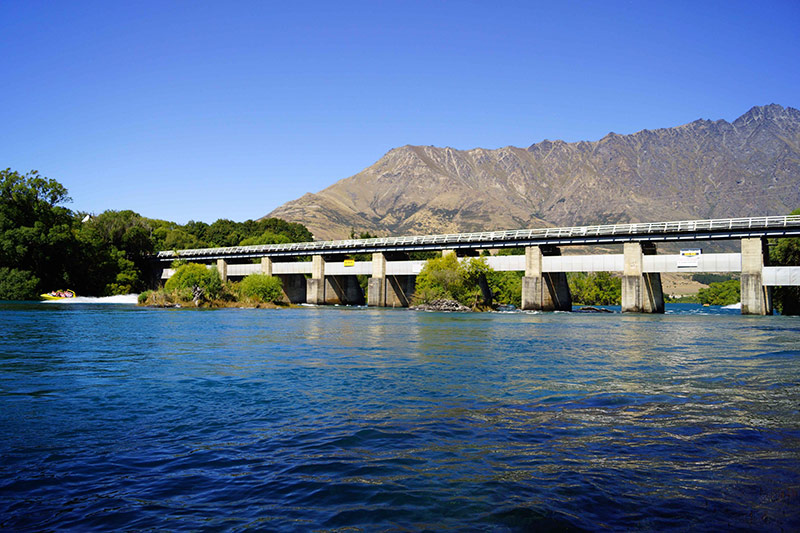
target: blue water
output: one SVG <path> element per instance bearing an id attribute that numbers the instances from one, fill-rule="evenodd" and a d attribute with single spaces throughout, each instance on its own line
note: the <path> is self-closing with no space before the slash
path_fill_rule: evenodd
<path id="1" fill-rule="evenodd" d="M 283 310 L 157 310 L 125 305 L 0 304 L 0 530 L 460 531 L 637 530 L 708 531 L 737 530 L 800 531 L 800 319 L 789 317 L 742 317 L 735 311 L 668 304 L 667 315 L 528 313 L 443 314 L 384 309 L 310 308 Z"/>

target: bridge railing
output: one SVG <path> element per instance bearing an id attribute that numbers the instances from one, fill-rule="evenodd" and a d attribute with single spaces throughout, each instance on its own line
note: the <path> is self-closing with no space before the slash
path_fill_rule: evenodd
<path id="1" fill-rule="evenodd" d="M 718 232 L 765 228 L 800 228 L 800 215 L 775 216 L 640 223 L 529 229 L 447 234 L 324 241 L 195 249 L 159 252 L 157 258 L 164 260 L 180 257 L 185 258 L 227 255 L 248 255 L 276 253 L 286 253 L 319 252 L 329 250 L 344 252 L 389 247 L 440 246 L 467 244 L 485 245 L 490 247 L 492 243 L 511 243 L 519 241 L 530 241 L 565 238 L 583 238 L 617 236 L 687 234 L 705 232 Z"/>

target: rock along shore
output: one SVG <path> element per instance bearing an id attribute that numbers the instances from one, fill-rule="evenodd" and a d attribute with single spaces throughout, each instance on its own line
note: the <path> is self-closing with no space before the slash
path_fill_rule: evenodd
<path id="1" fill-rule="evenodd" d="M 428 311 L 457 312 L 472 312 L 470 308 L 465 306 L 454 300 L 444 299 L 436 299 L 438 300 L 433 300 L 427 303 L 410 307 L 411 310 Z"/>

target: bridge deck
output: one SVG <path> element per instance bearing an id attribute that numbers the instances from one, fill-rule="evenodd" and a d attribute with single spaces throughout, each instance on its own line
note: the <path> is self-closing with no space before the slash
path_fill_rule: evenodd
<path id="1" fill-rule="evenodd" d="M 800 236 L 800 216 L 758 217 L 643 223 L 531 229 L 416 236 L 409 236 L 308 242 L 281 244 L 195 249 L 159 252 L 156 258 L 162 262 L 169 262 L 177 258 L 206 260 L 257 257 L 285 257 L 309 255 L 328 255 L 385 252 L 402 252 L 449 249 L 470 249 L 516 247 L 539 245 L 566 245 L 658 241 L 688 241 L 734 239 L 753 237 L 777 237 Z"/>

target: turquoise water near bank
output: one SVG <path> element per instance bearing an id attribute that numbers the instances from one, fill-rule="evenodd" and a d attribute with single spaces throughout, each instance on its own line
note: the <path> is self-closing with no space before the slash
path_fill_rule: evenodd
<path id="1" fill-rule="evenodd" d="M 127 305 L 0 304 L 0 529 L 17 531 L 50 529 L 279 530 L 542 530 L 799 530 L 800 518 L 800 320 L 792 317 L 743 317 L 735 310 L 669 305 L 665 316 L 550 313 L 449 314 L 360 308 L 308 308 L 284 310 L 155 310 Z"/>

